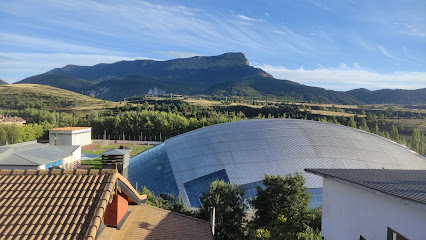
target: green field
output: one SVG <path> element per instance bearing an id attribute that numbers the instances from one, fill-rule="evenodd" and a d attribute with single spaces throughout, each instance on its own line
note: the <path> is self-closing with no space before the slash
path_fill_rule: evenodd
<path id="1" fill-rule="evenodd" d="M 130 150 L 131 150 L 130 157 L 134 156 L 143 151 L 148 149 L 152 147 L 154 145 L 129 145 L 117 144 L 113 144 L 111 145 L 103 145 L 93 146 L 93 148 L 100 149 L 102 149 L 101 153 L 102 152 L 105 150 L 114 149 L 118 149 L 120 145 L 121 146 L 124 146 Z"/>
<path id="2" fill-rule="evenodd" d="M 93 148 L 98 149 L 100 150 L 83 150 L 80 152 L 84 153 L 88 153 L 92 154 L 99 155 L 103 152 L 110 149 L 117 149 L 120 147 L 118 146 L 123 146 L 127 147 L 131 151 L 130 155 L 131 157 L 143 151 L 152 147 L 154 145 L 123 145 L 114 144 L 110 145 L 103 145 L 93 146 Z M 101 157 L 91 160 L 81 160 L 81 165 L 95 165 L 91 168 L 94 169 L 101 169 Z"/>

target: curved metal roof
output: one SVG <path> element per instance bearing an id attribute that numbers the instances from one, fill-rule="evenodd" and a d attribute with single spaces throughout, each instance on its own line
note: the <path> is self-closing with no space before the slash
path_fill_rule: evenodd
<path id="1" fill-rule="evenodd" d="M 292 119 L 259 119 L 239 121 L 215 125 L 195 130 L 175 137 L 132 158 L 129 167 L 129 179 L 134 185 L 136 181 L 154 190 L 156 194 L 181 192 L 183 202 L 196 202 L 197 194 L 201 193 L 208 182 L 218 178 L 227 180 L 234 184 L 238 184 L 249 189 L 254 189 L 261 184 L 265 174 L 284 176 L 289 173 L 299 172 L 305 175 L 305 186 L 313 189 L 322 187 L 322 177 L 303 172 L 304 168 L 376 169 L 421 169 L 426 170 L 426 159 L 404 146 L 382 137 L 353 128 L 332 124 L 313 121 Z M 248 197 L 256 193 L 248 189 Z"/>
<path id="2" fill-rule="evenodd" d="M 426 169 L 426 160 L 422 157 L 404 146 L 377 135 L 365 132 L 357 129 L 339 125 L 313 121 L 293 119 L 260 119 L 258 120 L 246 120 L 216 125 L 192 131 L 178 136 L 165 141 L 165 148 L 178 185 L 209 173 L 225 169 L 230 181 L 235 184 L 243 184 L 263 180 L 264 174 L 283 175 L 297 171 L 302 173 L 304 168 L 326 168 L 367 169 Z M 306 178 L 306 186 L 311 188 L 322 187 L 321 178 L 307 173 Z"/>

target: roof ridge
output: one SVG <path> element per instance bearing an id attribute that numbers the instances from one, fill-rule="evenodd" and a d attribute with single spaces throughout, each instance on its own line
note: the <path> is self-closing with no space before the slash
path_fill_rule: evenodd
<path id="1" fill-rule="evenodd" d="M 100 226 L 103 221 L 104 215 L 106 211 L 107 205 L 113 201 L 113 197 L 117 188 L 116 184 L 117 180 L 117 174 L 119 173 L 114 172 L 116 173 L 111 174 L 105 183 L 106 183 L 104 187 L 103 192 L 99 200 L 88 227 L 84 239 L 89 240 L 94 240 L 99 230 Z M 103 171 L 101 171 L 101 175 Z"/>
<path id="2" fill-rule="evenodd" d="M 114 174 L 117 178 L 119 180 L 129 188 L 135 195 L 139 200 L 143 200 L 147 199 L 147 195 L 145 194 L 139 194 L 139 192 L 135 189 L 134 188 L 128 180 L 123 176 L 117 172 L 118 173 Z"/>
<path id="3" fill-rule="evenodd" d="M 188 218 L 199 221 L 204 222 L 210 224 L 208 221 L 194 217 L 179 213 L 173 212 L 169 210 L 164 209 L 159 207 L 152 206 L 147 204 L 142 204 L 141 206 L 143 205 L 148 207 L 153 208 L 166 212 L 182 217 Z"/>
<path id="4" fill-rule="evenodd" d="M 91 170 L 83 169 L 48 169 L 50 170 L 42 169 L 39 170 L 33 169 L 24 170 L 20 169 L 16 169 L 12 170 L 8 169 L 0 169 L 0 175 L 45 175 L 49 174 L 56 175 L 99 175 L 114 174 L 115 170 L 106 169 L 102 169 L 101 171 L 97 169 L 89 169 Z"/>
<path id="5" fill-rule="evenodd" d="M 22 156 L 18 153 L 13 151 L 11 154 L 14 155 L 16 155 L 24 159 L 29 161 L 30 162 L 34 163 L 36 165 L 40 165 L 40 164 L 33 161 L 25 157 L 24 156 L 26 155 Z"/>

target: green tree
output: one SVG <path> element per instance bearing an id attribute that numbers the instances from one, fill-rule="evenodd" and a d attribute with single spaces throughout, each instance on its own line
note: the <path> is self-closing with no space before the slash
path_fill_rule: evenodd
<path id="1" fill-rule="evenodd" d="M 190 210 L 188 208 L 186 204 L 182 203 L 181 196 L 180 192 L 178 196 L 178 197 L 173 199 L 173 203 L 168 207 L 168 210 L 178 213 L 190 216 L 194 216 L 194 213 Z"/>
<path id="2" fill-rule="evenodd" d="M 289 174 L 284 177 L 279 175 L 277 176 L 265 175 L 263 182 L 265 189 L 257 187 L 258 195 L 252 202 L 256 210 L 254 222 L 256 228 L 263 228 L 270 229 L 272 238 L 280 236 L 284 239 L 296 239 L 297 233 L 304 232 L 313 217 L 309 210 L 310 194 L 306 192 L 306 188 L 304 185 L 304 179 L 303 175 L 299 173 Z M 287 218 L 291 221 L 286 221 Z"/>
<path id="3" fill-rule="evenodd" d="M 165 209 L 169 208 L 168 207 L 168 201 L 163 199 L 160 197 L 155 196 L 155 194 L 148 189 L 144 185 L 140 194 L 145 194 L 147 195 L 147 199 L 146 204 L 157 207 Z"/>
<path id="4" fill-rule="evenodd" d="M 316 230 L 310 227 L 308 227 L 305 231 L 297 234 L 297 239 L 300 240 L 322 240 L 323 238 L 321 237 L 321 233 L 317 228 Z"/>
<path id="5" fill-rule="evenodd" d="M 409 140 L 407 144 L 408 147 L 413 150 L 422 155 L 426 153 L 425 148 L 425 141 L 424 136 L 420 131 L 419 129 L 414 129 L 412 135 Z"/>
<path id="6" fill-rule="evenodd" d="M 354 118 L 354 116 L 351 116 L 349 119 L 348 126 L 351 127 L 356 128 L 357 126 L 356 127 L 356 122 Z"/>
<path id="7" fill-rule="evenodd" d="M 373 133 L 375 134 L 379 134 L 379 128 L 377 123 L 375 123 L 375 128 L 374 126 Z"/>
<path id="8" fill-rule="evenodd" d="M 362 118 L 361 123 L 359 126 L 359 130 L 360 129 L 364 131 L 369 132 L 369 128 L 368 126 L 365 118 Z"/>
<path id="9" fill-rule="evenodd" d="M 7 133 L 5 129 L 4 125 L 0 124 L 0 146 L 4 143 L 8 142 L 7 135 Z"/>
<path id="10" fill-rule="evenodd" d="M 216 218 L 215 239 L 221 240 L 222 239 L 244 239 L 244 231 L 242 226 L 243 222 L 243 218 L 245 215 L 243 201 L 244 192 L 239 185 L 234 185 L 221 180 L 217 180 L 210 183 L 209 189 L 200 197 L 201 207 L 199 212 L 200 218 L 209 221 L 210 217 L 211 208 L 215 206 Z"/>

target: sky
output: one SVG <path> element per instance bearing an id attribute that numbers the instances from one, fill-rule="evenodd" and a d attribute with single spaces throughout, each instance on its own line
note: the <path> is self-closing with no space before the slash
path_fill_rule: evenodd
<path id="1" fill-rule="evenodd" d="M 415 89 L 426 88 L 426 1 L 422 0 L 368 0 L 364 1 L 352 0 L 231 0 L 190 0 L 172 1 L 162 0 L 150 1 L 128 0 L 0 0 L 0 79 L 12 83 L 34 75 L 71 64 L 90 66 L 100 63 L 110 63 L 123 60 L 148 59 L 163 60 L 196 56 L 213 56 L 228 52 L 243 52 L 252 66 L 261 68 L 276 78 L 291 80 L 307 85 L 342 91 L 358 88 L 366 88 L 372 90 L 386 88 Z"/>

